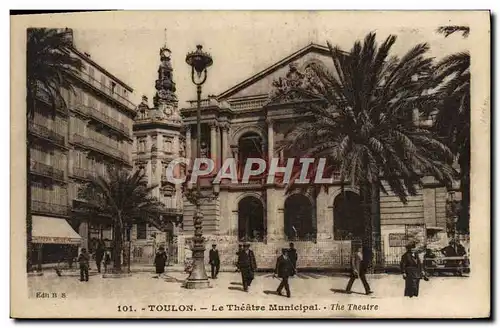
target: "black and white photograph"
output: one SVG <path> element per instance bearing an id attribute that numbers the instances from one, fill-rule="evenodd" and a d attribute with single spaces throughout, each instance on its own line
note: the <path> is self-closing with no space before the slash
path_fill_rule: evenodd
<path id="1" fill-rule="evenodd" d="M 12 91 L 11 228 L 11 287 L 11 317 L 22 318 L 484 318 L 490 316 L 490 13 L 486 11 L 427 12 L 313 11 L 170 11 L 144 12 L 124 11 L 20 16 L 12 17 L 12 80 L 18 90 Z"/>

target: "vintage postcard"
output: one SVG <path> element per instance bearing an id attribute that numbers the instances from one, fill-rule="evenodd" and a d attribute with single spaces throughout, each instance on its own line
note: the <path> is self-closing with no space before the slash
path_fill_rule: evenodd
<path id="1" fill-rule="evenodd" d="M 11 16 L 11 136 L 13 152 L 11 166 L 11 316 L 15 318 L 484 318 L 490 316 L 490 17 L 489 11 L 341 11 L 263 11 L 259 12 L 201 11 L 119 12 Z"/>

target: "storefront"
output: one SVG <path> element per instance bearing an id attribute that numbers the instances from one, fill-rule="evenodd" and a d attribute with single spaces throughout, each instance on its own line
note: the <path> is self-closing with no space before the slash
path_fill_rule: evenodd
<path id="1" fill-rule="evenodd" d="M 65 219 L 59 218 L 40 216 L 32 216 L 32 233 L 33 253 L 31 254 L 32 262 L 40 270 L 43 264 L 57 264 L 63 262 L 68 262 L 78 256 L 78 248 L 82 239 L 78 233 L 74 231 L 70 225 Z"/>

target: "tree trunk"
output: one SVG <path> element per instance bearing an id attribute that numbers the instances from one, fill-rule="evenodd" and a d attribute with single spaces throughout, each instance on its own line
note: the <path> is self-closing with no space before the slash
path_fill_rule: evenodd
<path id="1" fill-rule="evenodd" d="M 371 206 L 371 186 L 367 183 L 363 183 L 360 187 L 360 191 L 361 203 L 363 211 L 364 232 L 363 245 L 364 251 L 367 252 L 370 250 L 370 258 L 371 256 L 371 251 L 373 244 L 372 235 L 373 227 L 372 229 Z"/>
<path id="2" fill-rule="evenodd" d="M 114 228 L 113 239 L 114 246 L 113 249 L 113 265 L 114 273 L 121 273 L 122 271 L 122 264 L 121 260 L 123 241 L 122 242 L 123 233 L 123 229 L 120 224 L 118 219 L 116 223 L 115 221 L 114 225 L 113 230 Z"/>
<path id="3" fill-rule="evenodd" d="M 372 183 L 371 188 L 371 210 L 372 232 L 373 238 L 375 242 L 376 249 L 380 251 L 381 243 L 380 208 L 380 187 L 378 183 Z"/>
<path id="4" fill-rule="evenodd" d="M 127 269 L 127 271 L 129 271 L 130 265 L 130 249 L 129 245 L 130 241 L 130 229 L 128 226 L 124 231 L 123 235 L 122 240 L 123 263 L 123 267 Z"/>

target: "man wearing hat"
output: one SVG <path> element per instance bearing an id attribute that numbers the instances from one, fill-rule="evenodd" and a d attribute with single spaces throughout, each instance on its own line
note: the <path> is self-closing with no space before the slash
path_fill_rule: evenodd
<path id="1" fill-rule="evenodd" d="M 289 284 L 288 279 L 295 274 L 295 268 L 288 254 L 289 250 L 283 247 L 282 251 L 282 255 L 279 256 L 277 260 L 274 274 L 274 278 L 276 275 L 283 280 L 281 282 L 277 290 L 277 292 L 280 296 L 282 291 L 284 287 L 288 298 L 291 296 Z"/>
<path id="2" fill-rule="evenodd" d="M 240 272 L 239 265 L 238 261 L 240 253 L 243 252 L 243 244 L 239 244 L 238 247 L 238 251 L 236 253 L 236 263 L 235 261 L 236 271 L 234 272 Z"/>
<path id="3" fill-rule="evenodd" d="M 245 243 L 244 247 L 242 252 L 239 252 L 238 261 L 238 266 L 241 272 L 242 278 L 243 290 L 247 292 L 249 287 L 254 279 L 254 273 L 257 267 L 256 262 L 255 256 L 252 250 L 250 250 L 250 243 Z"/>
<path id="4" fill-rule="evenodd" d="M 216 244 L 212 244 L 212 248 L 209 252 L 209 262 L 211 266 L 211 277 L 212 279 L 216 279 L 219 272 L 220 266 L 220 260 L 218 251 L 216 248 Z"/>

